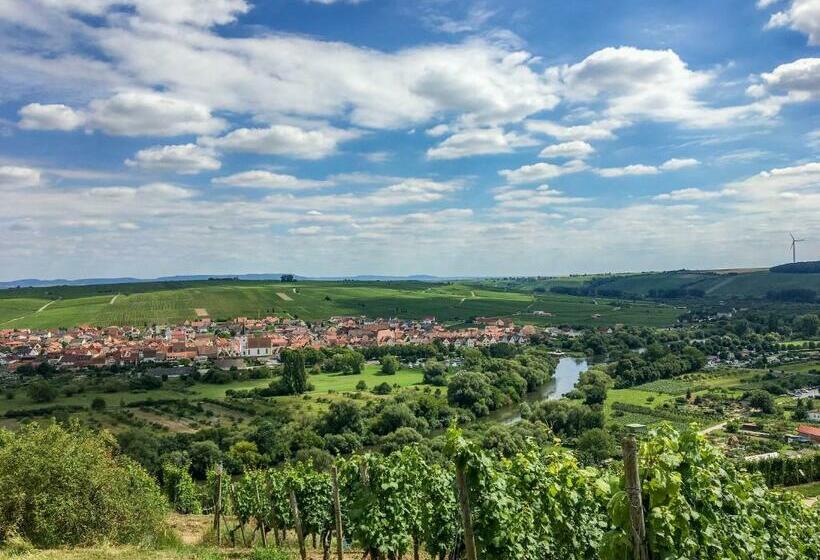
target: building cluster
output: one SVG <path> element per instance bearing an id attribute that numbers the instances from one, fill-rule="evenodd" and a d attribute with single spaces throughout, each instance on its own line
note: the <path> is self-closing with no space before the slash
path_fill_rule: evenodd
<path id="1" fill-rule="evenodd" d="M 141 327 L 105 327 L 79 326 L 74 328 L 41 330 L 21 329 L 0 330 L 0 369 L 12 373 L 25 364 L 35 367 L 45 362 L 59 369 L 77 369 L 91 367 L 135 366 L 141 363 L 180 361 L 200 362 L 225 358 L 260 358 L 275 359 L 284 348 L 317 348 L 335 346 L 358 347 L 440 343 L 452 348 L 485 346 L 498 343 L 523 344 L 537 330 L 531 326 L 518 326 L 499 318 L 479 318 L 474 328 L 446 329 L 431 316 L 422 320 L 370 319 L 363 317 L 332 317 L 329 321 L 310 324 L 300 320 L 267 317 L 260 319 L 241 317 L 222 323 L 213 322 L 206 316 L 180 325 Z"/>

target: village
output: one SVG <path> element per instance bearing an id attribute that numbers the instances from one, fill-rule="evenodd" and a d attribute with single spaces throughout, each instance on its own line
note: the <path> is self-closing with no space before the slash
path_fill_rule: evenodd
<path id="1" fill-rule="evenodd" d="M 309 324 L 304 321 L 270 316 L 260 319 L 240 317 L 224 322 L 215 322 L 205 315 L 193 320 L 180 325 L 160 325 L 140 328 L 122 326 L 96 327 L 88 325 L 65 329 L 0 329 L 0 370 L 11 374 L 23 366 L 36 367 L 44 363 L 61 370 L 75 370 L 85 368 L 133 367 L 143 363 L 198 363 L 221 359 L 246 358 L 275 361 L 282 349 L 317 348 L 335 346 L 360 347 L 436 343 L 452 348 L 489 346 L 496 343 L 525 344 L 537 330 L 529 325 L 518 326 L 497 317 L 476 317 L 475 327 L 448 330 L 431 316 L 421 320 L 369 319 L 365 317 L 332 317 L 326 322 Z"/>

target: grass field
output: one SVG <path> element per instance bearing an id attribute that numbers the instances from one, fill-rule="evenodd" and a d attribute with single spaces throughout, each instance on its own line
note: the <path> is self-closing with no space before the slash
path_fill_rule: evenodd
<path id="1" fill-rule="evenodd" d="M 58 328 L 88 324 L 97 326 L 120 325 L 173 324 L 195 319 L 197 309 L 206 309 L 213 320 L 225 320 L 239 316 L 260 317 L 274 314 L 310 320 L 323 320 L 335 315 L 363 315 L 375 317 L 421 318 L 434 315 L 440 322 L 459 324 L 478 316 L 500 316 L 524 323 L 547 325 L 567 324 L 577 326 L 625 324 L 630 325 L 665 326 L 673 323 L 681 311 L 670 306 L 646 303 L 634 303 L 550 294 L 536 294 L 481 288 L 464 284 L 435 284 L 415 282 L 309 282 L 290 284 L 276 282 L 203 281 L 157 284 L 129 284 L 0 290 L 0 327 Z M 287 293 L 290 300 L 280 298 L 279 293 Z"/>
<path id="2" fill-rule="evenodd" d="M 189 399 L 195 401 L 203 398 L 224 399 L 228 390 L 247 390 L 266 387 L 270 384 L 271 378 L 239 381 L 223 384 L 211 384 L 199 383 L 188 387 L 178 380 L 168 380 L 161 389 L 148 391 L 120 391 L 108 393 L 91 390 L 68 397 L 61 394 L 54 402 L 45 404 L 35 403 L 28 397 L 23 389 L 16 391 L 13 399 L 0 398 L 0 416 L 11 409 L 22 410 L 48 406 L 71 405 L 89 407 L 94 397 L 102 397 L 110 407 L 151 399 L 155 400 L 168 399 Z M 309 380 L 315 386 L 311 394 L 318 396 L 333 391 L 338 392 L 355 391 L 355 385 L 364 379 L 369 389 L 384 382 L 402 387 L 422 384 L 423 375 L 420 369 L 401 369 L 394 375 L 384 375 L 380 373 L 380 366 L 375 364 L 367 364 L 362 374 L 356 375 L 343 375 L 336 373 L 323 373 L 309 376 Z"/>

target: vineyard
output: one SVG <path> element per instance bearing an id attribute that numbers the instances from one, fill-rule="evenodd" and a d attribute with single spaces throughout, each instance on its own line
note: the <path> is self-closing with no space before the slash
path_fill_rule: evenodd
<path id="1" fill-rule="evenodd" d="M 401 558 L 408 554 L 444 559 L 632 558 L 635 499 L 629 496 L 628 467 L 582 467 L 572 453 L 558 446 L 548 449 L 534 447 L 509 459 L 498 459 L 452 430 L 448 435 L 446 465 L 429 461 L 413 446 L 389 455 L 364 455 L 338 460 L 324 471 L 300 463 L 278 469 L 250 470 L 234 481 L 215 468 L 209 473 L 204 508 L 212 513 L 220 541 L 236 545 L 260 539 L 265 545 L 281 543 L 287 533 L 296 532 L 303 559 L 310 545 L 326 559 L 353 546 L 374 560 Z M 696 433 L 664 427 L 641 441 L 638 450 L 640 508 L 647 558 L 817 558 L 820 552 L 820 511 L 804 506 L 797 495 L 768 490 L 761 475 L 740 470 Z M 199 508 L 191 480 L 176 472 L 172 492 L 176 508 Z"/>

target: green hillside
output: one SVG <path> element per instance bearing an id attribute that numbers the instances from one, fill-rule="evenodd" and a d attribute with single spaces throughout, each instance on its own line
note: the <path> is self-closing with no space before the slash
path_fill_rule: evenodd
<path id="1" fill-rule="evenodd" d="M 675 271 L 671 272 L 648 273 L 624 276 L 616 276 L 595 280 L 587 285 L 594 285 L 597 289 L 619 290 L 626 294 L 649 295 L 652 290 L 702 290 L 704 296 L 720 298 L 764 298 L 769 291 L 797 289 L 810 289 L 820 293 L 820 273 L 810 273 L 802 274 L 759 271 L 730 273 L 702 271 Z"/>
<path id="2" fill-rule="evenodd" d="M 547 293 L 534 294 L 483 288 L 461 284 L 434 284 L 418 282 L 308 282 L 285 284 L 278 282 L 203 281 L 195 282 L 152 284 L 127 284 L 79 287 L 59 287 L 0 291 L 0 327 L 53 328 L 84 324 L 99 325 L 138 325 L 160 323 L 177 323 L 196 318 L 196 309 L 203 310 L 216 321 L 240 316 L 259 317 L 273 314 L 312 320 L 322 320 L 334 315 L 363 315 L 375 317 L 421 318 L 434 315 L 441 322 L 464 323 L 477 316 L 497 316 L 513 318 L 518 322 L 540 324 L 597 325 L 605 326 L 614 324 L 669 325 L 682 311 L 670 306 L 653 304 L 632 304 L 603 299 L 586 298 Z"/>

